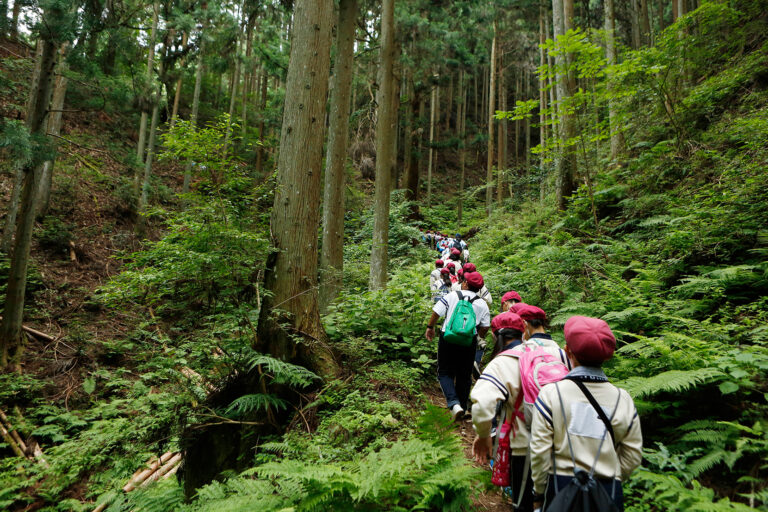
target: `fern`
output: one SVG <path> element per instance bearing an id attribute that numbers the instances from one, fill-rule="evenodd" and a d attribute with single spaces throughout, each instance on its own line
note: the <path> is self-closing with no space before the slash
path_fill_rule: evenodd
<path id="1" fill-rule="evenodd" d="M 307 387 L 319 378 L 318 376 L 306 368 L 283 361 L 267 355 L 252 351 L 247 357 L 247 367 L 252 370 L 259 366 L 263 366 L 269 374 L 275 384 L 279 384 L 302 388 Z"/>
<path id="2" fill-rule="evenodd" d="M 724 376 L 723 372 L 715 368 L 699 368 L 701 369 L 687 371 L 677 370 L 671 370 L 648 378 L 642 377 L 631 377 L 617 383 L 618 386 L 627 390 L 633 397 L 638 398 L 657 394 L 661 392 L 682 392 L 701 384 L 712 382 L 718 378 Z"/>
<path id="3" fill-rule="evenodd" d="M 271 408 L 277 410 L 282 410 L 287 408 L 288 402 L 273 395 L 265 394 L 248 394 L 240 397 L 231 402 L 225 412 L 226 415 L 234 417 L 241 417 L 255 410 L 267 410 Z"/>

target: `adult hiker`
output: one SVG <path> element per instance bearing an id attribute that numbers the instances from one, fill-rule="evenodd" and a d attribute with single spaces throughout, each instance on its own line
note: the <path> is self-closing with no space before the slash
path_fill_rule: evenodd
<path id="1" fill-rule="evenodd" d="M 508 449 L 509 471 L 508 478 L 512 493 L 512 500 L 516 510 L 530 512 L 533 508 L 532 483 L 530 477 L 528 451 L 529 431 L 523 413 L 523 388 L 520 357 L 527 352 L 532 352 L 536 348 L 540 348 L 561 362 L 566 360 L 565 354 L 554 341 L 548 340 L 539 345 L 533 341 L 523 341 L 522 336 L 525 326 L 521 316 L 512 312 L 505 312 L 494 317 L 491 326 L 497 344 L 502 350 L 487 366 L 477 381 L 471 392 L 473 420 L 476 436 L 473 446 L 473 453 L 478 463 L 485 464 L 490 456 L 492 447 L 492 429 L 501 405 L 502 423 L 506 422 L 505 432 L 512 432 L 508 447 L 502 447 L 500 442 L 499 449 Z"/>
<path id="2" fill-rule="evenodd" d="M 579 316 L 570 317 L 564 327 L 566 343 L 565 350 L 574 368 L 562 381 L 547 385 L 541 390 L 536 401 L 531 430 L 531 470 L 535 493 L 535 506 L 561 511 L 560 505 L 566 507 L 585 486 L 600 505 L 595 510 L 623 510 L 622 484 L 639 465 L 642 459 L 642 437 L 640 423 L 633 400 L 627 392 L 611 384 L 600 366 L 613 356 L 616 346 L 615 338 L 608 324 L 601 319 Z M 588 486 L 592 478 L 601 485 Z"/>
<path id="3" fill-rule="evenodd" d="M 462 419 L 467 408 L 471 384 L 471 376 L 477 339 L 484 339 L 490 325 L 490 312 L 486 303 L 477 297 L 477 292 L 484 284 L 482 274 L 475 272 L 465 274 L 461 290 L 452 292 L 438 300 L 428 321 L 425 336 L 429 341 L 433 341 L 435 336 L 435 326 L 439 318 L 447 318 L 440 330 L 437 355 L 438 379 L 453 419 L 458 420 Z"/>
<path id="4" fill-rule="evenodd" d="M 444 267 L 444 263 L 442 259 L 437 259 L 435 262 L 435 269 L 431 272 L 430 277 L 430 289 L 434 291 L 438 289 L 442 285 L 442 280 L 440 274 L 440 270 Z"/>

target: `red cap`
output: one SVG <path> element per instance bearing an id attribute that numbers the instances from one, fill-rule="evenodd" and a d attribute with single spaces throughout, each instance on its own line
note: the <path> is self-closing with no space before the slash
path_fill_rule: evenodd
<path id="1" fill-rule="evenodd" d="M 508 291 L 502 296 L 501 303 L 508 302 L 506 301 L 514 300 L 522 303 L 522 299 L 519 294 L 515 291 Z"/>
<path id="2" fill-rule="evenodd" d="M 457 275 L 462 276 L 464 272 L 465 271 L 461 268 L 460 267 L 457 271 Z"/>
<path id="3" fill-rule="evenodd" d="M 494 317 L 491 323 L 491 327 L 494 334 L 500 330 L 505 328 L 514 329 L 521 332 L 524 331 L 524 326 L 521 317 L 514 313 L 507 311 Z"/>
<path id="4" fill-rule="evenodd" d="M 469 284 L 470 288 L 474 288 L 479 289 L 483 287 L 484 283 L 482 275 L 478 272 L 466 272 L 465 270 L 464 276 L 464 280 Z"/>
<path id="5" fill-rule="evenodd" d="M 448 268 L 442 268 L 441 270 L 440 268 L 440 273 L 446 275 L 450 273 Z"/>
<path id="6" fill-rule="evenodd" d="M 472 263 L 465 263 L 463 266 L 463 270 L 466 272 L 476 272 L 477 270 L 476 266 Z"/>
<path id="7" fill-rule="evenodd" d="M 514 308 L 514 312 L 518 314 L 523 320 L 528 321 L 535 319 L 542 320 L 546 320 L 546 313 L 540 308 L 527 304 L 519 303 L 515 304 L 516 308 Z"/>
<path id="8" fill-rule="evenodd" d="M 446 266 L 446 268 L 450 269 L 451 268 L 455 268 L 455 264 L 451 262 L 449 262 Z"/>
<path id="9" fill-rule="evenodd" d="M 444 263 L 442 259 L 439 259 L 435 261 L 435 265 L 441 267 L 445 264 Z"/>
<path id="10" fill-rule="evenodd" d="M 608 324 L 602 319 L 580 316 L 572 316 L 566 322 L 564 328 L 566 343 L 575 357 L 583 364 L 588 363 L 600 363 L 611 358 L 616 348 L 615 338 Z"/>
<path id="11" fill-rule="evenodd" d="M 451 255 L 459 256 L 461 255 L 461 251 L 459 249 L 455 248 L 451 249 Z"/>

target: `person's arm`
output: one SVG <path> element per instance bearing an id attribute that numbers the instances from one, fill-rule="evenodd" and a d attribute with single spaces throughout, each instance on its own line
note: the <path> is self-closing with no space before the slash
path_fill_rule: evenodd
<path id="1" fill-rule="evenodd" d="M 632 419 L 626 435 L 617 448 L 617 453 L 620 463 L 622 481 L 626 481 L 634 470 L 639 466 L 642 461 L 642 437 L 640 420 L 631 398 L 627 395 L 626 399 L 628 399 L 632 405 L 631 409 Z"/>
<path id="2" fill-rule="evenodd" d="M 478 326 L 477 328 L 477 332 L 478 336 L 480 339 L 484 339 L 487 334 L 489 327 Z"/>
<path id="3" fill-rule="evenodd" d="M 486 464 L 491 454 L 491 433 L 493 420 L 496 415 L 497 404 L 515 398 L 510 395 L 515 390 L 510 390 L 508 385 L 510 380 L 516 378 L 519 382 L 519 376 L 507 375 L 510 368 L 506 368 L 500 359 L 491 361 L 473 387 L 470 396 L 472 404 L 472 420 L 476 435 L 473 445 L 473 454 L 477 463 Z"/>
<path id="4" fill-rule="evenodd" d="M 530 444 L 531 459 L 530 466 L 535 495 L 541 495 L 545 493 L 548 475 L 552 470 L 552 453 L 554 441 L 554 432 L 551 408 L 548 404 L 546 387 L 539 395 L 534 405 Z M 543 500 L 535 500 L 534 508 L 540 507 Z"/>
<path id="5" fill-rule="evenodd" d="M 427 328 L 425 334 L 426 340 L 433 341 L 435 334 L 435 325 L 438 320 L 441 316 L 437 312 L 433 311 L 429 320 L 427 324 Z"/>

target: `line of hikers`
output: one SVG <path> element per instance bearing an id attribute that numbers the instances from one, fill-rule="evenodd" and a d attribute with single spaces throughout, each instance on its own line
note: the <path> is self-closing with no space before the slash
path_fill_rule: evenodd
<path id="1" fill-rule="evenodd" d="M 566 510 L 623 511 L 622 483 L 642 461 L 642 436 L 639 418 L 633 401 L 627 392 L 610 384 L 602 368 L 603 363 L 612 357 L 616 347 L 616 340 L 608 324 L 601 319 L 579 316 L 570 317 L 564 325 L 565 346 L 562 350 L 547 332 L 547 315 L 541 308 L 524 303 L 516 291 L 508 291 L 501 299 L 501 313 L 491 319 L 492 300 L 481 275 L 471 262 L 451 272 L 450 263 L 438 259 L 430 278 L 435 303 L 424 336 L 430 341 L 435 340 L 437 321 L 445 319 L 439 331 L 437 355 L 438 379 L 452 416 L 456 422 L 471 417 L 476 434 L 473 446 L 474 460 L 485 465 L 492 457 L 493 482 L 511 496 L 514 510 L 559 512 Z M 485 338 L 490 328 L 494 340 L 493 357 L 481 373 L 479 365 L 485 350 Z M 441 277 L 439 289 L 434 287 L 436 273 Z M 472 388 L 473 368 L 477 380 Z"/>

